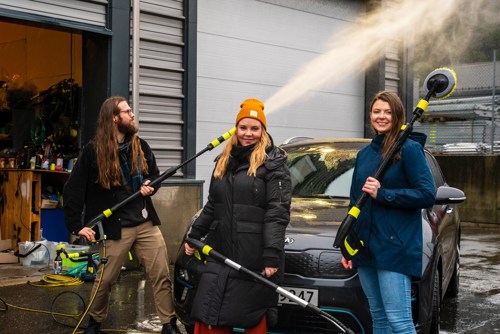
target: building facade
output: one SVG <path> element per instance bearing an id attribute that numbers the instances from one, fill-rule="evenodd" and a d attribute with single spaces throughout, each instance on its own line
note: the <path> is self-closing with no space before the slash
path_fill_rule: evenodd
<path id="1" fill-rule="evenodd" d="M 151 144 L 162 172 L 185 161 L 233 126 L 241 101 L 251 97 L 267 102 L 277 92 L 288 84 L 310 62 L 340 45 L 335 45 L 335 35 L 346 29 L 355 29 L 359 18 L 382 5 L 384 1 L 347 0 L 101 0 L 0 0 L 0 24 L 5 32 L 0 39 L 0 48 L 9 54 L 0 61 L 0 80 L 11 84 L 15 73 L 27 82 L 34 83 L 37 98 L 62 81 L 69 80 L 78 86 L 78 103 L 69 114 L 71 127 L 78 131 L 77 144 L 80 148 L 92 137 L 100 105 L 105 98 L 112 95 L 121 95 L 129 98 L 140 127 L 140 135 Z M 297 100 L 292 95 L 287 106 L 275 111 L 267 109 L 269 129 L 276 145 L 293 136 L 311 136 L 364 137 L 368 135 L 369 124 L 366 105 L 376 91 L 387 88 L 398 92 L 407 103 L 407 109 L 412 110 L 413 89 L 407 89 L 407 82 L 414 82 L 410 73 L 411 55 L 403 40 L 388 40 L 385 53 L 366 70 L 354 72 L 340 83 L 323 85 L 310 91 L 305 81 L 303 89 L 309 92 Z M 214 158 L 221 152 L 219 147 L 177 170 L 174 176 L 165 181 L 165 192 L 160 205 L 171 208 L 162 201 L 174 202 L 174 209 L 183 203 L 180 189 L 199 189 L 188 198 L 193 202 L 185 216 L 190 216 L 205 200 Z M 46 111 L 34 108 L 19 123 L 30 124 Z M 18 147 L 30 141 L 29 130 L 25 129 L 25 138 L 17 138 Z M 184 216 L 175 219 L 186 220 Z"/>

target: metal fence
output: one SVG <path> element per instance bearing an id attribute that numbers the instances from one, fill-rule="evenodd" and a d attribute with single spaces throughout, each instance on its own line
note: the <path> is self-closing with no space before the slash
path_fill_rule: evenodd
<path id="1" fill-rule="evenodd" d="M 497 54 L 496 49 L 493 53 L 491 62 L 457 65 L 452 67 L 457 74 L 457 87 L 451 98 L 440 100 L 431 100 L 427 109 L 419 121 L 414 123 L 414 130 L 425 133 L 428 137 L 427 146 L 432 151 L 447 154 L 500 154 L 500 69 L 497 63 Z M 421 96 L 426 95 L 422 91 Z"/>

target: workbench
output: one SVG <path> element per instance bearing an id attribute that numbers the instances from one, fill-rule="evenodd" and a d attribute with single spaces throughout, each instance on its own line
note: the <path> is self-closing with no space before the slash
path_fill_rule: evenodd
<path id="1" fill-rule="evenodd" d="M 42 190 L 47 187 L 51 187 L 52 191 L 61 193 L 65 183 L 69 176 L 69 172 L 38 169 L 0 169 L 0 226 L 2 239 L 12 239 L 12 248 L 17 250 L 18 242 L 40 240 L 41 217 L 42 201 Z"/>

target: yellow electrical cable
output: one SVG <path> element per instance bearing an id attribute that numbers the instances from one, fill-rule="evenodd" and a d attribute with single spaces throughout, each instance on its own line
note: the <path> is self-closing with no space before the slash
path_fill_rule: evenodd
<path id="1" fill-rule="evenodd" d="M 0 311 L 6 311 L 8 307 L 15 309 L 36 313 L 49 314 L 53 316 L 55 315 L 64 317 L 73 318 L 79 317 L 83 313 L 77 314 L 69 314 L 63 313 L 44 310 L 27 308 L 14 305 L 6 302 L 0 298 L 0 301 L 7 307 L 4 309 L 0 307 Z M 158 333 L 156 332 L 146 332 L 130 330 L 108 329 L 101 329 L 101 332 L 107 332 L 128 333 L 145 334 Z M 79 334 L 83 333 L 83 331 L 78 331 L 74 334 Z"/>
<path id="2" fill-rule="evenodd" d="M 105 265 L 101 260 L 101 266 L 100 275 L 99 279 L 98 284 L 85 311 L 78 322 L 74 329 L 72 334 L 76 334 L 78 329 L 89 310 L 96 296 L 101 284 L 103 275 L 105 269 Z M 105 259 L 106 257 L 106 248 L 104 245 L 102 248 L 102 254 L 103 252 L 101 259 Z"/>
<path id="3" fill-rule="evenodd" d="M 29 312 L 47 314 L 71 318 L 75 318 L 80 316 L 82 314 L 69 314 L 63 313 L 44 310 L 27 308 L 14 305 L 6 302 L 0 298 L 0 299 L 5 306 L 11 308 Z M 145 334 L 158 333 L 156 332 L 146 332 L 130 330 L 108 329 L 101 329 L 100 332 L 107 332 L 128 333 Z M 78 331 L 74 334 L 79 334 L 83 333 L 83 331 Z M 5 311 L 8 309 L 0 309 L 0 311 Z"/>
<path id="4" fill-rule="evenodd" d="M 4 302 L 5 305 L 12 308 L 24 311 L 47 314 L 56 315 L 66 317 L 74 317 L 79 316 L 82 314 L 68 314 L 50 311 L 37 309 L 33 309 L 24 307 L 17 306 L 6 302 Z M 6 311 L 6 309 L 4 310 L 2 309 L 1 311 Z"/>
<path id="5" fill-rule="evenodd" d="M 105 267 L 105 264 L 101 262 L 101 268 L 98 285 L 95 290 L 87 307 L 85 311 L 82 315 L 78 323 L 75 327 L 72 333 L 73 334 L 78 334 L 82 332 L 77 331 L 82 322 L 89 310 L 96 296 L 100 286 L 102 279 Z M 146 334 L 151 334 L 151 332 L 144 332 L 125 330 L 104 329 L 100 329 L 101 332 L 123 332 L 127 333 Z M 102 258 L 104 259 L 106 256 L 106 248 L 104 245 L 102 248 Z"/>
<path id="6" fill-rule="evenodd" d="M 14 305 L 6 302 L 0 297 L 0 301 L 5 305 L 5 309 L 0 307 L 0 311 L 7 311 L 8 307 L 19 310 L 37 313 L 48 314 L 55 316 L 74 318 L 81 317 L 73 331 L 72 334 L 82 334 L 84 331 L 77 331 L 80 325 L 87 313 L 95 298 L 101 282 L 105 266 L 102 262 L 101 264 L 102 268 L 99 279 L 99 283 L 93 295 L 87 308 L 83 313 L 75 314 L 69 314 L 44 310 L 27 308 Z M 28 282 L 28 284 L 39 287 L 47 287 L 64 286 L 79 285 L 84 283 L 80 278 L 66 275 L 54 274 L 45 274 L 41 280 L 44 284 L 39 284 Z M 107 332 L 144 334 L 159 333 L 157 332 L 146 332 L 130 330 L 100 329 L 101 332 Z M 103 247 L 103 257 L 105 257 L 105 247 Z"/>
<path id="7" fill-rule="evenodd" d="M 28 284 L 39 287 L 49 287 L 70 286 L 82 285 L 85 282 L 78 277 L 66 275 L 54 274 L 47 274 L 41 277 L 40 282 L 28 282 Z"/>

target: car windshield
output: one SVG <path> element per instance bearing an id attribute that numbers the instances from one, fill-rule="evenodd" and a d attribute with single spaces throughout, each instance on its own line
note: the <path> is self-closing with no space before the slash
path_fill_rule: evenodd
<path id="1" fill-rule="evenodd" d="M 317 143 L 300 146 L 298 145 L 286 148 L 288 155 L 288 159 L 287 163 L 291 173 L 292 189 L 292 197 L 349 198 L 350 192 L 350 188 L 356 155 L 360 148 L 366 145 L 366 143 L 354 143 Z"/>

